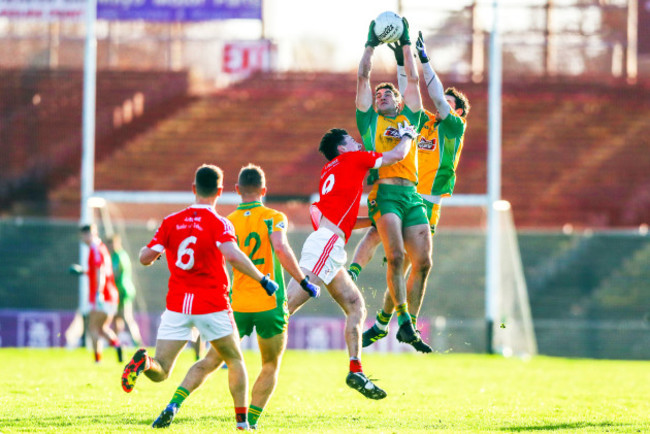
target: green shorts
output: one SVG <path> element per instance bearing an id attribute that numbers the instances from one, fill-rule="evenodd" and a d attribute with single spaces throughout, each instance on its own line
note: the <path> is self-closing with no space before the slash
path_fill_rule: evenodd
<path id="1" fill-rule="evenodd" d="M 288 308 L 285 302 L 285 305 L 270 310 L 258 312 L 233 312 L 234 318 L 241 338 L 242 337 L 251 335 L 254 328 L 260 338 L 267 339 L 287 331 L 289 316 Z"/>
<path id="2" fill-rule="evenodd" d="M 423 198 L 423 202 L 425 206 L 431 234 L 435 234 L 436 227 L 439 221 L 441 213 L 441 205 L 430 202 Z"/>
<path id="3" fill-rule="evenodd" d="M 415 186 L 404 186 L 385 184 L 379 184 L 377 188 L 376 199 L 369 195 L 368 201 L 369 215 L 373 224 L 376 224 L 376 220 L 383 215 L 390 213 L 396 214 L 402 221 L 402 227 L 408 227 L 422 224 L 429 225 L 422 197 L 417 192 Z"/>

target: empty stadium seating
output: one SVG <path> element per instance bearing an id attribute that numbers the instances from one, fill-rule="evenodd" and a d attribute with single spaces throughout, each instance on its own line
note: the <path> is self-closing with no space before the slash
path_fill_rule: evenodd
<path id="1" fill-rule="evenodd" d="M 3 157 L 0 161 L 0 209 L 9 207 L 14 200 L 46 201 L 46 193 L 72 175 L 77 174 L 80 166 L 83 76 L 81 70 L 0 70 L 0 141 Z M 180 104 L 187 98 L 188 81 L 186 72 L 174 73 L 163 72 L 153 76 L 148 73 L 121 71 L 99 71 L 97 75 L 96 137 L 96 158 L 99 162 L 160 115 L 167 115 L 176 104 Z"/>
<path id="2" fill-rule="evenodd" d="M 646 173 L 650 163 L 647 146 L 650 124 L 646 121 L 650 108 L 650 91 L 642 85 L 631 86 L 619 83 L 592 84 L 572 81 L 530 82 L 504 82 L 503 91 L 502 197 L 512 202 L 517 227 L 559 227 L 567 223 L 577 227 L 603 227 L 634 226 L 650 220 L 650 176 Z M 262 74 L 197 99 L 166 117 L 160 116 L 157 123 L 144 125 L 138 136 L 122 137 L 116 135 L 106 154 L 116 150 L 97 164 L 96 188 L 100 190 L 185 190 L 194 168 L 204 162 L 216 163 L 224 169 L 226 190 L 232 191 L 239 168 L 249 162 L 261 164 L 267 172 L 271 199 L 306 199 L 317 188 L 318 174 L 325 160 L 316 150 L 321 136 L 330 127 L 342 127 L 357 135 L 354 117 L 355 73 L 277 73 Z M 472 104 L 463 154 L 459 168 L 456 193 L 482 193 L 486 191 L 487 121 L 487 88 L 485 84 L 444 82 L 455 85 L 467 93 Z M 51 215 L 78 216 L 79 182 L 74 170 L 61 187 L 49 194 Z M 123 73 L 124 88 L 137 87 L 136 78 L 126 79 L 127 73 Z M 118 103 L 122 96 L 105 90 L 106 101 L 113 95 Z M 425 107 L 432 107 L 431 102 L 423 89 Z M 393 78 L 377 74 L 372 82 Z M 29 160 L 29 152 L 23 150 L 22 161 Z M 29 129 L 11 134 L 29 135 Z M 454 225 L 454 219 L 447 219 L 444 224 Z"/>

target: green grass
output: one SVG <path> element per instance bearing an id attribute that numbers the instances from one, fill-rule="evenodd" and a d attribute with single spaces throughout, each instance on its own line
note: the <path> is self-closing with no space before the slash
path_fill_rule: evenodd
<path id="1" fill-rule="evenodd" d="M 389 396 L 383 401 L 370 401 L 346 386 L 347 358 L 343 352 L 318 352 L 288 351 L 285 357 L 276 391 L 261 419 L 259 432 L 310 433 L 338 432 L 355 433 L 478 432 L 508 433 L 517 432 L 650 432 L 650 362 L 586 360 L 539 357 L 526 361 L 495 356 L 459 354 L 432 355 L 404 354 L 366 354 L 363 359 L 365 372 L 376 377 Z M 90 352 L 62 350 L 0 349 L 0 432 L 103 432 L 151 432 L 149 426 L 171 397 L 193 360 L 192 352 L 187 351 L 182 354 L 171 376 L 166 382 L 155 384 L 142 376 L 132 394 L 125 394 L 120 387 L 121 365 L 113 360 L 113 352 L 107 350 L 103 364 L 95 365 Z M 175 433 L 234 432 L 234 412 L 231 398 L 227 391 L 226 371 L 218 371 L 186 401 L 169 431 Z M 252 382 L 259 371 L 259 354 L 248 351 L 245 355 Z"/>

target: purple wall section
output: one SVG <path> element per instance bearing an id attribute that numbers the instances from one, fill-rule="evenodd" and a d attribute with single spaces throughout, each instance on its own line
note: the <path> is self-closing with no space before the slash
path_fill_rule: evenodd
<path id="1" fill-rule="evenodd" d="M 0 347 L 62 347 L 67 345 L 66 331 L 70 330 L 76 313 L 69 311 L 32 311 L 0 309 Z M 345 349 L 344 330 L 345 322 L 343 317 L 332 318 L 324 317 L 295 317 L 290 320 L 288 348 L 292 349 L 325 350 L 334 350 Z M 414 352 L 410 346 L 398 343 L 395 337 L 396 328 L 393 324 L 388 337 L 363 350 L 367 352 Z M 153 346 L 160 316 L 156 314 L 137 314 L 136 319 L 140 326 L 145 345 Z M 419 325 L 423 337 L 428 341 L 430 326 L 427 321 L 421 321 Z M 242 346 L 246 349 L 256 348 L 255 339 L 243 339 Z M 372 319 L 368 319 L 366 326 L 372 325 Z M 73 339 L 72 345 L 77 345 L 77 341 Z"/>
<path id="2" fill-rule="evenodd" d="M 40 311 L 0 310 L 0 346 L 5 347 L 42 347 L 63 346 L 65 343 L 64 333 L 74 317 L 74 312 Z"/>
<path id="3" fill-rule="evenodd" d="M 30 347 L 34 348 L 67 346 L 66 331 L 73 337 L 74 333 L 70 326 L 75 318 L 75 312 L 69 311 L 20 310 L 0 309 L 0 347 Z M 144 341 L 148 344 L 154 342 L 155 331 L 158 323 L 158 315 L 136 315 L 136 319 L 141 328 Z"/>

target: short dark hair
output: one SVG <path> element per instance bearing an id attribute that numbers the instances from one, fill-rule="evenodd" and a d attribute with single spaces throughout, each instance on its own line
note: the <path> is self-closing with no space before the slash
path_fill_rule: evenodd
<path id="1" fill-rule="evenodd" d="M 216 195 L 218 191 L 222 186 L 223 178 L 223 173 L 221 169 L 214 165 L 203 164 L 196 170 L 195 177 L 195 183 L 197 195 L 203 197 L 210 197 Z"/>
<path id="2" fill-rule="evenodd" d="M 458 90 L 454 87 L 450 87 L 445 90 L 445 95 L 453 96 L 455 100 L 456 109 L 462 109 L 463 111 L 461 117 L 465 118 L 469 112 L 471 107 L 466 95 Z"/>
<path id="3" fill-rule="evenodd" d="M 238 184 L 240 191 L 247 193 L 260 190 L 266 186 L 265 179 L 265 174 L 262 168 L 256 165 L 250 163 L 242 168 L 239 173 L 238 180 Z"/>
<path id="4" fill-rule="evenodd" d="M 96 228 L 97 227 L 93 224 L 84 224 L 79 227 L 79 231 L 82 233 L 89 233 L 94 229 L 92 228 Z"/>
<path id="5" fill-rule="evenodd" d="M 329 162 L 335 158 L 339 155 L 338 146 L 344 144 L 344 137 L 348 135 L 348 133 L 345 129 L 333 128 L 328 131 L 322 138 L 320 143 L 319 150 L 325 157 Z"/>
<path id="6" fill-rule="evenodd" d="M 384 82 L 377 85 L 374 90 L 375 94 L 381 89 L 388 89 L 392 91 L 398 101 L 398 103 L 402 101 L 402 96 L 398 89 L 397 89 L 395 85 L 389 82 Z"/>

